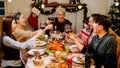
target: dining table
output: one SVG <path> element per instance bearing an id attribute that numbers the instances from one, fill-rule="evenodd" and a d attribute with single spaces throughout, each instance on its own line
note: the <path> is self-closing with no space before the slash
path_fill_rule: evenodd
<path id="1" fill-rule="evenodd" d="M 51 60 L 52 59 L 56 57 L 56 56 L 61 56 L 66 57 L 66 59 L 70 60 L 71 62 L 65 61 L 67 62 L 69 67 L 67 68 L 85 68 L 85 55 L 81 53 L 80 52 L 75 43 L 67 41 L 66 40 L 65 38 L 63 42 L 63 40 L 61 41 L 63 45 L 66 45 L 68 50 L 66 51 L 68 52 L 62 53 L 61 51 L 60 55 L 58 55 L 60 54 L 56 52 L 54 53 L 48 53 L 46 49 L 47 49 L 50 43 L 55 43 L 53 42 L 48 41 L 52 38 L 49 38 L 44 40 L 38 39 L 36 41 L 36 45 L 35 43 L 36 47 L 29 49 L 27 49 L 21 50 L 22 55 L 21 53 L 22 56 L 21 57 L 23 62 L 25 66 L 25 68 L 47 68 L 47 64 L 48 65 L 52 63 Z M 40 56 L 44 57 L 44 65 L 39 67 L 36 67 L 33 62 L 33 58 L 37 55 L 34 53 L 34 51 L 38 51 L 40 55 Z M 81 62 L 77 60 L 77 56 L 78 57 L 82 58 L 84 62 Z M 93 61 L 90 68 L 94 68 L 94 61 Z M 55 67 L 53 68 L 57 68 L 59 67 Z M 69 58 L 70 56 L 70 59 Z"/>

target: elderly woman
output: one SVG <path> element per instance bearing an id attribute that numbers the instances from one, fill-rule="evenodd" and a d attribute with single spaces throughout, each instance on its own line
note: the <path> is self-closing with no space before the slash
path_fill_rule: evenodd
<path id="1" fill-rule="evenodd" d="M 15 37 L 18 41 L 23 42 L 27 40 L 38 33 L 39 32 L 42 30 L 31 31 L 26 31 L 25 28 L 25 18 L 23 14 L 19 12 L 18 12 L 14 14 L 13 17 L 15 20 L 17 24 L 17 29 L 13 32 L 15 33 L 13 33 Z M 53 27 L 54 26 L 50 24 L 46 26 L 42 31 L 44 35 L 44 33 L 45 31 L 49 29 L 52 29 Z"/>

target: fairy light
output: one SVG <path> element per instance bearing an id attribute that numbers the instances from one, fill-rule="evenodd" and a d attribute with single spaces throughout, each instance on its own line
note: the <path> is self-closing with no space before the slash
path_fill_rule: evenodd
<path id="1" fill-rule="evenodd" d="M 82 7 L 82 5 L 78 5 L 78 8 L 81 9 Z"/>
<path id="2" fill-rule="evenodd" d="M 41 8 L 45 8 L 45 4 L 41 4 Z"/>
<path id="3" fill-rule="evenodd" d="M 119 6 L 119 2 L 117 0 L 115 3 L 115 6 Z"/>

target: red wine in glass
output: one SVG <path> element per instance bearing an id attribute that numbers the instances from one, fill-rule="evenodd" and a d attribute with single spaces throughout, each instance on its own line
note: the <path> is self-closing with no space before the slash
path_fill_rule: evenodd
<path id="1" fill-rule="evenodd" d="M 42 26 L 39 28 L 43 29 L 46 28 Z"/>
<path id="2" fill-rule="evenodd" d="M 53 17 L 48 17 L 48 20 L 52 21 L 49 23 L 53 24 L 55 22 L 55 18 Z"/>
<path id="3" fill-rule="evenodd" d="M 46 26 L 46 24 L 44 23 L 40 23 L 40 29 L 44 29 Z"/>

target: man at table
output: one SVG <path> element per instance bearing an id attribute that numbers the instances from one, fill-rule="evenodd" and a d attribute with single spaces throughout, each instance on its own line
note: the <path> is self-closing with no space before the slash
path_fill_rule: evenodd
<path id="1" fill-rule="evenodd" d="M 92 17 L 96 14 L 94 14 L 90 16 L 89 22 L 92 22 L 93 28 L 93 32 L 97 33 L 96 34 L 93 38 L 90 44 L 87 46 L 86 47 L 79 43 L 74 36 L 75 35 L 72 35 L 68 36 L 72 39 L 73 39 L 77 46 L 81 51 L 81 52 L 85 53 L 88 52 L 86 53 L 90 53 L 94 56 L 91 57 L 94 59 L 95 63 L 95 68 L 102 68 L 100 67 L 104 66 L 104 68 L 117 68 L 117 58 L 116 54 L 117 48 L 117 43 L 115 37 L 109 33 L 110 21 L 110 20 L 107 16 L 103 15 L 97 14 L 98 16 L 96 18 Z"/>
<path id="2" fill-rule="evenodd" d="M 72 24 L 69 20 L 65 19 L 65 9 L 60 6 L 58 8 L 57 6 L 56 13 L 57 18 L 56 16 L 54 23 L 53 24 L 53 25 L 54 30 L 58 31 L 57 30 L 61 32 L 64 32 L 66 23 L 68 25 L 69 25 L 71 30 L 72 30 L 71 25 L 72 27 Z"/>

